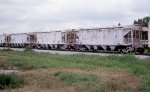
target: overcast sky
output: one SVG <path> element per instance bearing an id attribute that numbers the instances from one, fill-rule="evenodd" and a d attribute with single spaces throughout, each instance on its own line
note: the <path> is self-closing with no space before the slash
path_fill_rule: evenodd
<path id="1" fill-rule="evenodd" d="M 77 28 L 84 28 L 99 27 L 103 27 L 116 25 L 120 22 L 123 25 L 128 25 L 132 24 L 135 19 L 141 18 L 150 14 L 150 0 L 0 0 L 0 34 L 5 33 L 19 33 L 26 32 L 43 31 L 60 30 L 64 29 Z"/>

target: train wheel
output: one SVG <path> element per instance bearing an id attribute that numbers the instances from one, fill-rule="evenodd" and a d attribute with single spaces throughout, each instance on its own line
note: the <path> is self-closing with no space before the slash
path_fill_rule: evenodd
<path id="1" fill-rule="evenodd" d="M 122 52 L 125 54 L 129 52 L 127 49 L 122 49 Z"/>
<path id="2" fill-rule="evenodd" d="M 124 54 L 128 53 L 127 49 L 118 49 L 119 53 L 123 53 Z"/>

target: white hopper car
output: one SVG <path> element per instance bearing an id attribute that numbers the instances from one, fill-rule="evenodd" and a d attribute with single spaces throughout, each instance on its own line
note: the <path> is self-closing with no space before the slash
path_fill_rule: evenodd
<path id="1" fill-rule="evenodd" d="M 101 28 L 85 29 L 73 30 L 69 31 L 66 33 L 67 37 L 66 42 L 69 43 L 70 43 L 70 48 L 72 49 L 90 51 L 102 50 L 109 51 L 113 50 L 116 51 L 125 52 L 129 52 L 134 51 L 138 49 L 138 50 L 142 50 L 144 49 L 139 49 L 140 45 L 140 27 L 138 26 L 127 26 L 125 27 L 117 27 Z"/>
<path id="2" fill-rule="evenodd" d="M 37 41 L 36 42 L 36 47 L 40 49 L 63 49 L 63 48 L 65 44 L 63 40 L 62 41 L 62 36 L 66 34 L 65 33 L 60 31 L 54 31 L 52 32 L 36 32 Z"/>
<path id="3" fill-rule="evenodd" d="M 141 36 L 140 36 L 142 28 L 141 26 L 126 26 L 122 27 L 121 26 L 117 27 L 112 27 L 102 28 L 82 29 L 74 29 L 62 31 L 43 32 L 27 33 L 11 34 L 6 36 L 4 35 L 0 35 L 0 43 L 1 45 L 5 44 L 9 44 L 7 46 L 18 48 L 18 47 L 22 48 L 29 47 L 41 49 L 50 49 L 67 50 L 86 51 L 96 51 L 98 50 L 111 51 L 128 52 L 137 51 L 142 53 L 144 50 L 141 44 L 140 39 Z M 2 42 L 6 41 L 5 42 L 5 43 Z"/>
<path id="4" fill-rule="evenodd" d="M 19 33 L 17 34 L 11 34 L 6 38 L 9 38 L 8 42 L 10 47 L 18 47 L 16 48 L 23 47 L 29 47 L 27 46 L 32 45 L 35 43 L 33 42 L 37 40 L 34 38 L 34 34 L 23 33 Z"/>
<path id="5" fill-rule="evenodd" d="M 109 48 L 113 49 L 115 46 L 123 44 L 121 45 L 125 44 L 123 42 L 123 32 L 121 28 L 113 28 L 101 29 L 97 28 L 99 29 L 80 29 L 77 33 L 78 38 L 78 42 L 75 44 L 77 44 L 81 46 L 82 45 L 86 47 L 86 49 L 91 50 L 96 50 L 102 48 L 106 50 L 111 49 Z"/>
<path id="6" fill-rule="evenodd" d="M 4 35 L 0 35 L 0 46 L 3 47 L 6 45 L 6 37 L 8 36 Z"/>

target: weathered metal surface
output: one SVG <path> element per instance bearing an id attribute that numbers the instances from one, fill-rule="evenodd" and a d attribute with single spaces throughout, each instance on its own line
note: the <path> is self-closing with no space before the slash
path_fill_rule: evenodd
<path id="1" fill-rule="evenodd" d="M 142 27 L 142 31 L 148 31 L 148 27 Z"/>
<path id="2" fill-rule="evenodd" d="M 71 30 L 66 32 L 66 43 L 69 44 L 73 44 L 77 43 L 77 39 L 79 39 L 78 35 L 77 37 L 77 32 L 73 29 Z"/>
<path id="3" fill-rule="evenodd" d="M 150 49 L 150 20 L 149 22 L 149 26 L 148 30 L 149 28 L 148 33 L 148 46 Z"/>
<path id="4" fill-rule="evenodd" d="M 141 42 L 140 39 L 141 35 L 141 32 L 144 32 L 149 29 L 145 28 L 141 28 L 143 27 L 136 25 L 131 25 L 129 26 L 123 26 L 113 27 L 101 28 L 83 29 L 75 30 L 77 29 L 66 30 L 66 32 L 64 31 L 44 32 L 36 32 L 32 34 L 33 33 L 28 33 L 10 34 L 11 35 L 7 36 L 7 42 L 5 43 L 13 44 L 12 47 L 24 47 L 24 45 L 32 44 L 33 43 L 39 47 L 39 46 L 45 48 L 56 48 L 64 46 L 64 48 L 65 48 L 70 45 L 71 47 L 75 46 L 75 48 L 80 48 L 82 45 L 83 47 L 81 48 L 87 49 L 92 49 L 96 50 L 98 48 L 109 49 L 111 45 L 111 48 L 115 48 L 115 46 L 123 45 L 128 46 L 130 45 L 135 46 L 140 46 Z M 1 35 L 0 38 L 0 43 L 3 43 L 5 40 L 6 42 L 6 37 L 4 40 L 4 35 Z M 149 48 L 150 46 L 150 32 L 149 33 L 149 40 L 147 43 L 147 45 L 149 41 Z M 143 43 L 146 44 L 146 42 Z M 83 46 L 84 44 L 85 46 Z M 149 30 L 150 31 L 150 28 Z M 11 39 L 8 39 L 9 38 Z"/>
<path id="5" fill-rule="evenodd" d="M 6 35 L 0 35 L 0 45 L 4 43 L 5 43 Z"/>
<path id="6" fill-rule="evenodd" d="M 37 34 L 37 44 L 63 44 L 62 38 L 62 34 L 63 35 L 61 31 L 58 31 L 54 32 L 39 32 L 35 33 Z"/>
<path id="7" fill-rule="evenodd" d="M 10 36 L 11 40 L 10 43 L 13 44 L 27 43 L 30 43 L 28 39 L 29 39 L 29 35 L 25 33 L 20 33 L 22 34 L 11 34 Z"/>
<path id="8" fill-rule="evenodd" d="M 36 43 L 37 41 L 37 36 L 34 32 L 34 34 L 29 34 L 28 38 L 26 39 L 31 43 Z"/>
<path id="9" fill-rule="evenodd" d="M 80 29 L 77 34 L 79 38 L 79 44 L 84 44 L 99 45 L 113 45 L 124 44 L 124 39 L 123 41 L 124 37 L 123 32 L 123 28 L 119 27 L 121 28 L 117 28 L 117 27 L 115 28 L 107 28 L 103 29 L 99 28 L 100 29 Z"/>

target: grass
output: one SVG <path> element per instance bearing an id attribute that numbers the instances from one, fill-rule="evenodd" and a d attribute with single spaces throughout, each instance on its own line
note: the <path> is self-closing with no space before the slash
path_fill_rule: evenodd
<path id="1" fill-rule="evenodd" d="M 139 87 L 135 89 L 121 86 L 122 85 L 124 85 L 124 81 L 118 80 L 115 78 L 110 78 L 112 79 L 106 81 L 104 86 L 105 90 L 112 92 L 115 92 L 117 89 L 122 91 L 123 92 L 132 92 L 136 91 L 145 92 L 149 92 L 150 90 L 150 60 L 148 59 L 141 60 L 136 58 L 132 55 L 114 56 L 105 56 L 107 57 L 102 56 L 98 56 L 78 55 L 53 55 L 41 53 L 35 53 L 32 51 L 19 52 L 8 50 L 0 50 L 0 68 L 17 68 L 25 70 L 47 69 L 60 69 L 60 70 L 65 68 L 72 69 L 78 69 L 88 71 L 95 71 L 100 70 L 109 71 L 113 73 L 114 72 L 123 72 L 127 73 L 131 76 L 133 76 L 138 77 L 141 81 Z M 88 86 L 89 81 L 91 84 L 94 80 L 94 78 L 91 82 L 91 79 L 96 77 L 88 77 L 92 75 L 82 75 L 80 75 L 72 73 L 62 72 L 57 71 L 54 73 L 58 73 L 57 76 L 53 76 L 52 79 L 56 77 L 57 77 L 64 80 L 59 80 L 65 82 L 65 84 L 70 85 L 74 85 L 78 84 L 78 81 L 80 81 L 79 84 L 86 83 L 87 83 Z M 48 88 L 51 88 L 51 85 L 53 85 L 53 81 L 51 80 L 50 79 L 48 83 L 43 83 L 40 85 L 46 86 L 45 84 L 49 85 Z M 100 88 L 102 87 L 98 86 L 91 91 L 92 92 L 99 92 Z M 43 78 L 41 79 L 40 78 L 36 80 L 44 80 Z M 46 79 L 50 78 L 47 75 Z M 69 77 L 71 76 L 77 76 L 75 77 Z M 88 78 L 89 79 L 84 78 L 87 76 Z M 82 81 L 83 78 L 83 80 L 88 80 L 86 81 Z M 123 88 L 121 89 L 118 88 Z"/>
<path id="2" fill-rule="evenodd" d="M 54 75 L 59 77 L 61 80 L 65 82 L 65 85 L 70 86 L 76 85 L 82 83 L 94 83 L 92 82 L 98 83 L 99 81 L 98 77 L 94 75 L 83 74 L 79 74 L 66 72 L 56 72 Z"/>
<path id="3" fill-rule="evenodd" d="M 146 49 L 144 53 L 146 54 L 150 54 L 150 49 L 147 49 L 147 51 Z"/>
<path id="4" fill-rule="evenodd" d="M 69 87 L 71 86 L 82 87 L 82 88 L 78 88 L 81 90 L 86 92 L 98 92 L 96 91 L 100 92 L 103 92 L 104 90 L 101 84 L 99 77 L 95 75 L 91 74 L 87 74 L 81 73 L 82 74 L 77 73 L 65 72 L 57 72 L 53 75 L 60 78 L 60 80 L 61 80 L 65 83 L 63 84 Z M 83 87 L 85 89 L 87 90 L 83 90 Z"/>
<path id="5" fill-rule="evenodd" d="M 0 89 L 10 88 L 14 88 L 21 87 L 24 83 L 24 82 L 23 78 L 20 77 L 16 75 L 12 74 L 10 75 L 0 74 Z"/>

